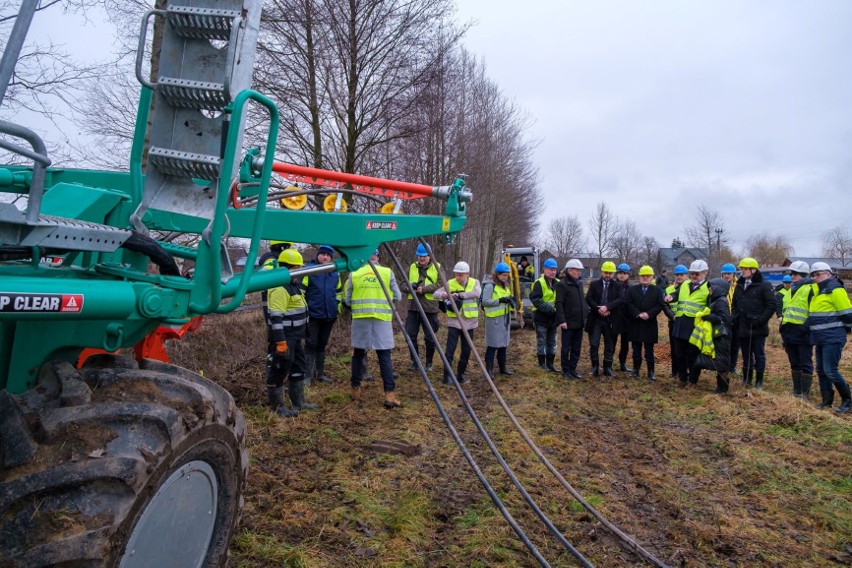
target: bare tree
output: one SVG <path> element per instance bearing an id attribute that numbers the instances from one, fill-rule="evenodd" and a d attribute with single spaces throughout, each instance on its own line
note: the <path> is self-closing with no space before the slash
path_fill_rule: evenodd
<path id="1" fill-rule="evenodd" d="M 847 263 L 852 262 L 852 234 L 848 228 L 843 225 L 839 225 L 824 233 L 822 237 L 823 249 L 822 248 L 823 255 L 827 258 L 838 260 L 841 265 L 845 267 Z"/>
<path id="2" fill-rule="evenodd" d="M 747 255 L 756 259 L 761 266 L 777 266 L 782 264 L 786 258 L 790 256 L 793 252 L 793 248 L 787 237 L 780 235 L 772 235 L 765 233 L 749 236 L 746 245 L 746 249 Z"/>
<path id="3" fill-rule="evenodd" d="M 729 243 L 730 239 L 724 227 L 724 221 L 722 217 L 717 211 L 710 209 L 703 204 L 698 207 L 695 223 L 684 228 L 686 235 L 688 244 L 693 247 L 705 249 L 711 258 L 718 259 L 722 246 Z"/>
<path id="4" fill-rule="evenodd" d="M 544 236 L 544 244 L 557 258 L 560 263 L 567 261 L 570 257 L 574 256 L 585 247 L 585 241 L 582 224 L 577 216 L 563 216 L 552 220 L 548 224 Z"/>
<path id="5" fill-rule="evenodd" d="M 597 247 L 599 262 L 610 252 L 612 243 L 613 235 L 617 225 L 617 220 L 605 202 L 599 202 L 596 207 L 595 212 L 589 221 L 589 226 L 591 238 Z"/>
<path id="6" fill-rule="evenodd" d="M 630 220 L 621 221 L 617 219 L 616 227 L 611 240 L 611 246 L 612 252 L 619 260 L 628 264 L 635 264 L 642 248 L 643 238 L 639 233 L 634 222 Z"/>
<path id="7" fill-rule="evenodd" d="M 642 243 L 638 258 L 638 263 L 642 265 L 648 265 L 654 267 L 658 270 L 662 267 L 656 267 L 659 250 L 660 246 L 658 241 L 654 237 L 646 236 L 642 238 Z"/>

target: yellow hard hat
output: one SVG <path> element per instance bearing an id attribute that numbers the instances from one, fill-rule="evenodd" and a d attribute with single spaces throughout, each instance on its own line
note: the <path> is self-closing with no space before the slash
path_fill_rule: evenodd
<path id="1" fill-rule="evenodd" d="M 652 267 L 648 265 L 644 265 L 640 268 L 639 272 L 639 276 L 654 276 L 654 271 Z"/>
<path id="2" fill-rule="evenodd" d="M 746 257 L 741 260 L 739 264 L 739 268 L 759 269 L 759 265 L 755 258 L 750 257 Z"/>
<path id="3" fill-rule="evenodd" d="M 284 245 L 286 247 L 292 246 L 294 243 L 290 241 L 274 240 L 270 240 L 269 243 L 270 246 L 280 245 Z"/>
<path id="4" fill-rule="evenodd" d="M 281 252 L 278 258 L 279 264 L 284 264 L 292 266 L 303 266 L 303 258 L 299 251 L 293 248 L 289 248 Z"/>
<path id="5" fill-rule="evenodd" d="M 613 273 L 616 271 L 616 267 L 613 261 L 607 261 L 602 264 L 601 269 L 602 272 L 606 272 Z"/>

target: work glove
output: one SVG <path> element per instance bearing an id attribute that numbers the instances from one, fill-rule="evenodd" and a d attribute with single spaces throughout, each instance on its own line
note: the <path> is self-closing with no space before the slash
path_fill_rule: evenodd
<path id="1" fill-rule="evenodd" d="M 513 309 L 517 309 L 517 302 L 515 298 L 509 298 L 509 303 Z"/>
<path id="2" fill-rule="evenodd" d="M 288 348 L 286 340 L 284 341 L 280 341 L 276 342 L 276 355 L 281 356 L 286 356 L 288 352 Z"/>
<path id="3" fill-rule="evenodd" d="M 508 297 L 501 297 L 499 300 L 499 302 L 504 304 L 509 303 L 511 302 L 512 298 Z"/>

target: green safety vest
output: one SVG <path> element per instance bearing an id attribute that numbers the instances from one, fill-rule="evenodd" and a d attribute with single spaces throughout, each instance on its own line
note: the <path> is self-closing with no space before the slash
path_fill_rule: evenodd
<path id="1" fill-rule="evenodd" d="M 460 305 L 462 318 L 474 319 L 478 318 L 477 298 L 461 299 Z M 449 280 L 449 289 L 450 293 L 465 292 L 472 290 L 476 287 L 477 282 L 474 278 L 469 277 L 464 287 L 455 279 Z M 455 313 L 449 303 L 447 305 L 447 315 L 451 317 L 455 317 Z"/>
<path id="2" fill-rule="evenodd" d="M 372 267 L 367 263 L 351 275 L 352 285 L 351 306 L 353 319 L 373 318 L 385 321 L 391 321 L 393 312 L 385 294 L 386 289 L 390 295 L 391 268 L 375 265 L 381 280 L 377 279 Z"/>
<path id="3" fill-rule="evenodd" d="M 782 298 L 782 315 L 784 310 L 788 306 L 791 300 L 791 290 L 782 287 L 779 292 Z"/>
<path id="4" fill-rule="evenodd" d="M 690 293 L 690 281 L 685 281 L 680 287 L 678 298 L 678 305 L 676 315 L 678 317 L 683 316 L 693 318 L 700 312 L 707 307 L 709 292 L 708 285 L 706 281 L 695 291 Z"/>
<path id="5" fill-rule="evenodd" d="M 695 315 L 695 325 L 689 340 L 689 343 L 696 346 L 701 353 L 711 357 L 715 357 L 715 347 L 713 339 L 713 328 L 710 322 L 703 319 L 706 316 L 710 314 L 710 309 L 706 307 Z"/>
<path id="6" fill-rule="evenodd" d="M 808 317 L 810 296 L 813 290 L 812 285 L 805 285 L 798 288 L 796 292 L 783 308 L 782 315 L 782 325 L 786 324 L 803 325 Z"/>
<path id="7" fill-rule="evenodd" d="M 542 300 L 546 303 L 550 304 L 551 306 L 555 306 L 555 291 L 547 285 L 546 278 L 545 276 L 542 276 L 536 281 L 540 283 L 542 290 Z M 534 304 L 531 311 L 536 311 Z M 558 281 L 555 278 L 554 283 Z"/>
<path id="8" fill-rule="evenodd" d="M 426 270 L 426 277 L 422 284 L 425 286 L 431 284 L 435 284 L 439 278 L 438 271 L 434 262 L 431 262 Z M 420 280 L 419 264 L 415 262 L 410 266 L 409 275 L 409 284 L 418 283 Z M 430 292 L 423 295 L 428 300 L 433 300 L 433 294 Z M 413 297 L 409 292 L 408 299 L 412 301 Z"/>
<path id="9" fill-rule="evenodd" d="M 832 341 L 839 338 L 845 338 L 845 331 L 841 331 L 846 325 L 842 318 L 852 313 L 852 306 L 848 294 L 843 286 L 837 286 L 829 292 L 819 290 L 819 284 L 815 283 L 810 286 L 814 294 L 810 301 L 808 319 L 810 334 L 814 344 L 818 345 L 827 340 Z"/>
<path id="10" fill-rule="evenodd" d="M 487 307 L 483 307 L 486 317 L 494 318 L 495 317 L 501 317 L 507 314 L 512 310 L 508 303 L 505 304 L 501 303 L 495 306 Z M 492 299 L 498 299 L 504 297 L 511 297 L 512 295 L 511 290 L 507 287 L 492 285 L 493 289 L 492 295 Z"/>

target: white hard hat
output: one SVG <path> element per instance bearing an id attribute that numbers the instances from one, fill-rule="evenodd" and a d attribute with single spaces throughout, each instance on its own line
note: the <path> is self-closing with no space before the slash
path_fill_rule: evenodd
<path id="1" fill-rule="evenodd" d="M 793 261 L 789 267 L 790 271 L 802 274 L 810 274 L 810 267 L 806 262 L 802 261 Z"/>
<path id="2" fill-rule="evenodd" d="M 470 273 L 470 268 L 467 262 L 460 261 L 454 265 L 453 272 L 456 273 Z"/>
<path id="3" fill-rule="evenodd" d="M 826 271 L 832 274 L 832 270 L 828 263 L 822 262 L 815 262 L 811 267 L 811 274 L 818 271 Z"/>
<path id="4" fill-rule="evenodd" d="M 709 271 L 709 268 L 707 262 L 699 259 L 692 262 L 689 268 L 689 272 L 705 272 Z"/>
<path id="5" fill-rule="evenodd" d="M 571 259 L 566 263 L 565 268 L 567 269 L 572 268 L 576 269 L 580 269 L 582 270 L 584 268 L 580 260 L 576 259 Z"/>

